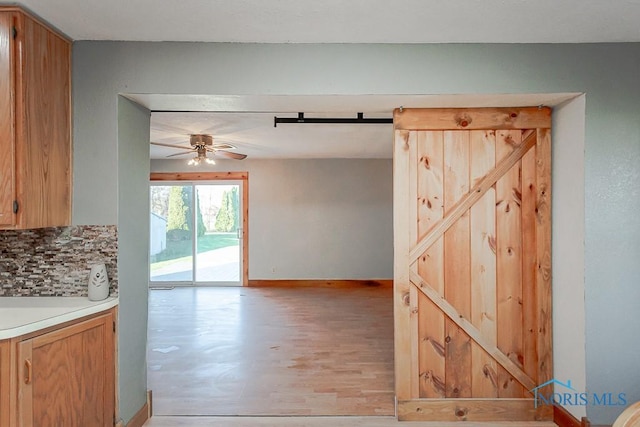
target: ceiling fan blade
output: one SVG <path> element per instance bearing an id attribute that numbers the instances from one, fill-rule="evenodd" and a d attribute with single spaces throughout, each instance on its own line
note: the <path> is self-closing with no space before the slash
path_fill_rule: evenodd
<path id="1" fill-rule="evenodd" d="M 221 156 L 226 157 L 237 160 L 242 160 L 244 159 L 248 156 L 245 154 L 236 153 L 224 150 L 215 150 L 215 154 Z"/>
<path id="2" fill-rule="evenodd" d="M 190 151 L 185 151 L 178 153 L 173 154 L 166 156 L 167 158 L 172 157 L 179 156 L 187 154 L 191 154 L 194 153 L 194 150 L 188 150 Z"/>
<path id="3" fill-rule="evenodd" d="M 237 147 L 233 145 L 226 143 L 216 143 L 214 142 L 212 146 L 215 149 L 219 150 L 223 149 L 222 150 L 236 149 Z"/>
<path id="4" fill-rule="evenodd" d="M 161 146 L 166 147 L 182 149 L 189 149 L 189 147 L 188 146 L 184 146 L 171 144 L 162 143 L 154 142 L 150 142 L 151 145 Z"/>
<path id="5" fill-rule="evenodd" d="M 230 149 L 232 150 L 237 148 L 235 146 L 231 146 L 227 148 L 228 147 L 223 145 L 225 144 L 221 144 L 219 147 L 217 144 L 212 145 L 214 146 L 206 146 L 205 149 L 209 152 L 213 153 L 223 150 L 221 151 L 225 151 Z"/>

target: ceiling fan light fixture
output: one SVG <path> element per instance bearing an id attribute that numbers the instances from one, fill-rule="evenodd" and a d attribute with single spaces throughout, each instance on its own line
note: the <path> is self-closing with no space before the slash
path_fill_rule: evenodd
<path id="1" fill-rule="evenodd" d="M 207 156 L 205 147 L 197 147 L 197 156 L 193 158 L 190 159 L 187 163 L 187 165 L 192 166 L 196 166 L 205 163 L 211 165 L 216 165 L 215 160 Z"/>
<path id="2" fill-rule="evenodd" d="M 187 165 L 192 166 L 200 165 L 201 161 L 200 157 L 196 157 L 191 159 L 187 162 Z"/>

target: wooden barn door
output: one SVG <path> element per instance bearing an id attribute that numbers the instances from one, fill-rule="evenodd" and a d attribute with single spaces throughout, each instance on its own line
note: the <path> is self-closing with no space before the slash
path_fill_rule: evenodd
<path id="1" fill-rule="evenodd" d="M 552 378 L 551 307 L 550 137 L 551 109 L 534 107 L 506 109 L 399 109 L 394 112 L 394 218 L 395 260 L 394 286 L 396 389 L 399 419 L 449 421 L 548 420 L 552 418 L 551 407 L 534 408 L 532 389 Z"/>

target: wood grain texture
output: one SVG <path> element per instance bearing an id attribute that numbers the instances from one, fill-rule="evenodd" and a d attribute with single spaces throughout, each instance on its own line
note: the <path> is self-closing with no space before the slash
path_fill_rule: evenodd
<path id="1" fill-rule="evenodd" d="M 470 210 L 471 282 L 471 322 L 493 346 L 497 344 L 496 301 L 495 204 L 495 189 L 491 188 L 485 194 Z M 498 397 L 497 380 L 497 363 L 477 345 L 473 345 L 472 350 L 472 397 L 493 398 Z M 470 156 L 471 170 L 470 177 L 472 186 L 495 167 L 495 131 L 471 131 L 470 138 Z"/>
<path id="2" fill-rule="evenodd" d="M 10 426 L 10 397 L 11 384 L 10 379 L 12 375 L 10 352 L 11 344 L 10 340 L 0 341 L 0 425 L 5 426 Z"/>
<path id="3" fill-rule="evenodd" d="M 549 128 L 551 124 L 551 108 L 524 107 L 526 108 L 490 108 L 468 109 L 404 109 L 401 113 L 398 109 L 394 115 L 394 125 L 397 129 L 410 130 L 477 130 L 500 129 L 516 129 Z"/>
<path id="4" fill-rule="evenodd" d="M 410 286 L 410 325 L 411 329 L 410 333 L 412 342 L 411 351 L 411 360 L 415 361 L 419 360 L 420 354 L 420 322 L 419 293 L 414 286 Z M 418 193 L 418 175 L 419 163 L 418 159 L 419 139 L 419 134 L 412 132 L 409 141 L 409 194 L 414 195 Z M 415 245 L 418 239 L 419 209 L 419 200 L 416 196 L 409 199 L 409 215 L 408 223 L 412 225 L 409 229 L 409 237 L 410 245 Z M 411 380 L 411 394 L 412 398 L 416 398 L 420 396 L 420 367 L 418 363 L 412 363 L 410 376 Z M 416 264 L 409 267 L 411 271 L 416 272 L 418 267 Z"/>
<path id="5" fill-rule="evenodd" d="M 536 179 L 536 148 L 534 147 L 522 158 L 522 198 L 521 213 L 522 235 L 522 292 L 523 322 L 522 326 L 523 334 L 523 365 L 525 372 L 539 384 L 542 383 L 538 380 L 537 317 L 537 298 L 536 293 L 537 255 L 536 230 L 536 206 L 537 202 Z"/>
<path id="6" fill-rule="evenodd" d="M 417 177 L 417 197 L 411 198 L 416 201 L 418 210 L 416 222 L 410 223 L 412 228 L 416 230 L 416 239 L 422 238 L 444 215 L 444 141 L 442 132 L 419 132 L 417 135 L 418 151 Z M 420 378 L 419 397 L 428 398 L 440 398 L 445 396 L 445 318 L 438 308 L 422 294 L 418 292 L 418 347 L 418 364 Z M 428 281 L 440 295 L 444 295 L 444 240 L 441 236 L 417 261 L 417 273 Z M 412 245 L 416 244 L 417 240 L 412 240 Z"/>
<path id="7" fill-rule="evenodd" d="M 16 21 L 17 33 L 17 44 L 15 89 L 15 130 L 16 192 L 20 207 L 17 216 L 17 225 L 21 228 L 70 225 L 71 219 L 72 172 L 70 58 L 71 47 L 70 42 L 24 14 L 18 12 Z"/>
<path id="8" fill-rule="evenodd" d="M 409 257 L 409 262 L 414 263 L 419 257 L 423 253 L 447 230 L 463 215 L 506 173 L 515 165 L 519 162 L 522 157 L 530 148 L 536 144 L 536 138 L 534 133 L 524 138 L 520 145 L 516 148 L 505 158 L 500 161 L 492 171 L 483 178 L 470 190 L 469 194 L 460 200 L 449 212 L 445 217 L 432 227 L 427 235 L 423 237 L 417 245 L 410 250 Z"/>
<path id="9" fill-rule="evenodd" d="M 209 427 L 213 426 L 220 427 L 400 427 L 407 426 L 407 422 L 399 421 L 394 417 L 390 416 L 362 417 L 353 416 L 345 417 L 205 417 L 155 416 L 146 423 L 144 427 Z M 557 427 L 553 422 L 520 421 L 516 422 L 502 421 L 478 422 L 466 421 L 464 427 Z M 460 421 L 445 422 L 441 421 L 415 421 L 410 423 L 410 427 L 460 427 Z"/>
<path id="10" fill-rule="evenodd" d="M 496 184 L 496 237 L 497 271 L 497 308 L 498 330 L 497 340 L 498 346 L 513 362 L 522 367 L 523 363 L 522 298 L 522 235 L 521 212 L 521 161 L 518 161 Z M 496 131 L 496 159 L 506 158 L 517 147 L 521 145 L 521 131 Z M 524 396 L 524 390 L 505 369 L 499 368 L 498 373 L 499 397 L 520 398 Z"/>
<path id="11" fill-rule="evenodd" d="M 394 415 L 393 290 L 389 288 L 275 288 L 204 287 L 167 290 L 151 290 L 149 302 L 148 387 L 153 390 L 153 415 L 187 414 L 194 415 L 232 415 L 271 416 L 278 418 L 300 415 L 318 416 L 353 415 Z"/>
<path id="12" fill-rule="evenodd" d="M 115 378 L 113 316 L 111 311 L 92 319 L 52 331 L 18 343 L 18 373 L 19 385 L 18 412 L 21 425 L 76 425 L 111 426 L 114 420 Z"/>
<path id="13" fill-rule="evenodd" d="M 8 392 L 9 412 L 8 416 L 9 420 L 8 426 L 13 427 L 18 425 L 18 393 L 15 391 L 18 390 L 18 379 L 19 379 L 17 359 L 17 338 L 12 338 L 9 343 L 8 352 L 8 360 L 10 363 L 8 383 L 5 381 L 4 387 L 8 386 L 9 394 Z M 7 399 L 6 395 L 4 399 Z"/>
<path id="14" fill-rule="evenodd" d="M 540 308 L 550 309 L 550 292 L 548 303 L 540 303 L 539 259 L 540 243 L 539 214 L 540 126 L 548 129 L 552 110 L 545 108 L 501 109 L 410 109 L 394 112 L 396 132 L 408 132 L 407 142 L 413 134 L 418 134 L 418 147 L 407 144 L 408 168 L 394 168 L 394 175 L 403 174 L 400 199 L 406 226 L 394 229 L 411 244 L 406 262 L 411 283 L 406 328 L 419 345 L 417 353 L 420 380 L 419 397 L 429 399 L 446 397 L 452 404 L 466 398 L 486 399 L 483 404 L 492 420 L 511 419 L 500 406 L 502 402 L 531 397 L 530 390 L 540 383 Z M 437 347 L 431 345 L 431 334 L 438 329 L 438 315 L 445 318 L 444 372 L 444 396 L 435 394 L 430 369 L 439 366 L 438 359 L 432 356 Z M 536 409 L 530 404 L 526 409 L 526 419 L 549 420 L 548 409 Z M 428 419 L 421 408 L 417 408 L 412 419 Z M 416 348 L 408 346 L 411 363 L 416 363 Z M 396 256 L 396 265 L 406 256 L 403 249 Z M 406 369 L 414 380 L 416 368 L 412 366 Z M 442 145 L 425 143 L 441 137 Z M 415 381 L 409 387 L 415 396 Z M 550 236 L 550 228 L 543 232 Z"/>
<path id="15" fill-rule="evenodd" d="M 536 167 L 537 198 L 536 211 L 536 217 L 537 273 L 536 278 L 537 284 L 538 332 L 537 336 L 538 342 L 538 382 L 543 383 L 551 379 L 553 375 L 552 346 L 552 303 L 551 266 L 552 262 L 551 253 L 551 202 L 552 198 L 551 189 L 551 129 L 538 129 L 536 149 L 537 154 Z M 552 412 L 548 405 L 542 405 L 538 410 L 538 418 L 542 420 L 548 420 L 552 418 Z M 550 390 L 539 390 L 546 393 Z"/>
<path id="16" fill-rule="evenodd" d="M 411 395 L 414 398 L 418 398 L 420 394 L 421 379 L 420 364 L 414 362 L 420 359 L 420 321 L 420 294 L 415 286 L 410 286 L 410 319 L 411 329 L 410 333 L 413 338 L 411 350 L 411 359 L 414 361 L 411 365 Z"/>
<path id="17" fill-rule="evenodd" d="M 412 273 L 411 280 L 419 289 L 424 294 L 451 320 L 464 330 L 465 333 L 479 345 L 521 384 L 529 390 L 536 386 L 535 382 L 515 363 L 498 348 L 485 339 L 484 337 L 470 321 L 463 316 L 444 298 L 436 293 L 432 287 L 419 276 Z"/>
<path id="18" fill-rule="evenodd" d="M 636 402 L 625 409 L 618 417 L 615 421 L 612 427 L 637 427 L 640 423 L 640 402 Z"/>
<path id="19" fill-rule="evenodd" d="M 242 271 L 242 286 L 248 286 L 249 278 L 249 200 L 249 177 L 247 172 L 246 177 L 242 179 L 242 198 L 241 202 L 242 214 Z"/>
<path id="20" fill-rule="evenodd" d="M 395 390 L 397 399 L 412 399 L 411 378 L 412 371 L 411 364 L 417 362 L 412 360 L 412 341 L 418 338 L 411 335 L 410 300 L 410 284 L 409 275 L 410 267 L 406 260 L 410 250 L 410 227 L 414 225 L 409 224 L 410 198 L 409 190 L 410 168 L 409 164 L 410 146 L 409 140 L 411 136 L 409 131 L 395 130 L 394 145 L 393 167 L 394 173 L 393 197 L 394 245 L 394 338 Z M 394 113 L 394 121 L 397 114 L 397 109 Z"/>
<path id="21" fill-rule="evenodd" d="M 29 340 L 17 343 L 17 358 L 14 362 L 17 367 L 17 407 L 17 412 L 16 417 L 18 426 L 34 426 L 32 382 L 33 374 L 32 375 L 33 346 L 33 342 Z"/>
<path id="22" fill-rule="evenodd" d="M 398 419 L 402 421 L 428 421 L 451 422 L 475 422 L 489 421 L 493 422 L 502 421 L 535 421 L 534 399 L 422 399 L 410 401 L 399 401 L 398 406 Z"/>
<path id="23" fill-rule="evenodd" d="M 559 427 L 584 427 L 581 421 L 578 420 L 570 413 L 563 407 L 559 405 L 553 405 L 553 422 Z"/>
<path id="24" fill-rule="evenodd" d="M 468 319 L 471 317 L 470 258 L 470 230 L 469 215 L 467 211 L 444 233 L 444 271 L 445 297 L 460 315 Z M 444 202 L 445 216 L 469 191 L 470 155 L 469 133 L 465 131 L 444 131 Z M 461 330 L 457 324 L 448 319 L 445 323 L 445 396 L 449 398 L 464 398 L 471 397 L 471 339 Z"/>
<path id="25" fill-rule="evenodd" d="M 0 12 L 0 228 L 10 228 L 14 226 L 16 218 L 13 212 L 13 202 L 15 198 L 14 142 L 14 110 L 12 101 L 13 95 L 14 74 L 12 65 L 13 55 L 11 31 L 13 18 L 13 14 L 8 12 Z"/>
<path id="26" fill-rule="evenodd" d="M 249 172 L 186 172 L 182 173 L 150 173 L 150 181 L 191 181 L 195 182 L 200 181 L 223 181 L 225 180 L 242 181 L 242 198 L 241 202 L 242 214 L 242 225 L 243 229 L 242 238 L 242 279 L 241 277 L 242 286 L 250 286 L 249 283 Z"/>
<path id="27" fill-rule="evenodd" d="M 228 180 L 244 180 L 248 179 L 248 172 L 181 172 L 177 173 L 150 173 L 150 181 L 205 181 Z"/>

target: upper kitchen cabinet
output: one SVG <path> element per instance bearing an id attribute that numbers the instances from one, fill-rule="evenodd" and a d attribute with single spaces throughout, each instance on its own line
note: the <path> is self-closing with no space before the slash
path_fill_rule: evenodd
<path id="1" fill-rule="evenodd" d="M 69 225 L 71 221 L 72 172 L 71 167 L 72 150 L 71 135 L 71 92 L 70 73 L 71 43 L 67 39 L 17 7 L 0 7 L 0 229 L 26 229 Z"/>

